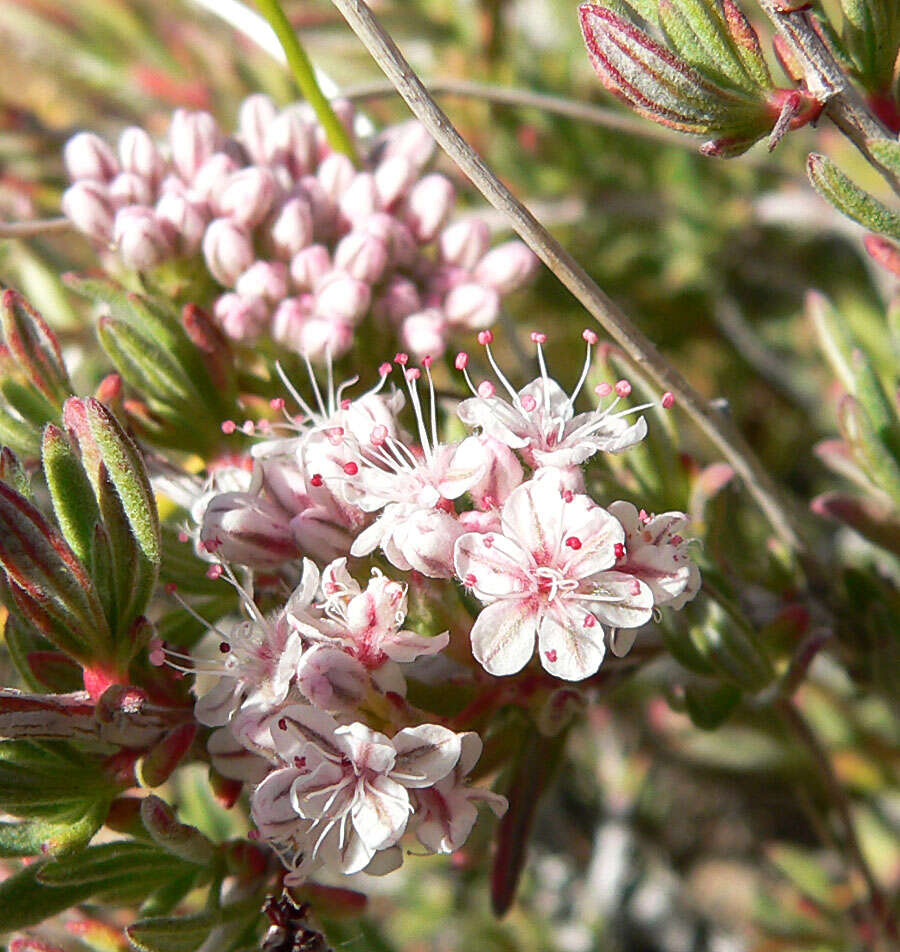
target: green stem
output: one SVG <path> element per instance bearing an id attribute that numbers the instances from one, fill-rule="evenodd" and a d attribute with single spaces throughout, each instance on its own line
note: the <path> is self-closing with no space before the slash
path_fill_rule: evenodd
<path id="1" fill-rule="evenodd" d="M 285 15 L 278 0 L 257 0 L 257 5 L 274 30 L 285 53 L 288 64 L 302 94 L 314 111 L 325 132 L 328 141 L 333 150 L 347 155 L 358 167 L 359 161 L 356 149 L 350 136 L 342 125 L 318 84 L 311 61 L 299 41 L 296 32 Z"/>

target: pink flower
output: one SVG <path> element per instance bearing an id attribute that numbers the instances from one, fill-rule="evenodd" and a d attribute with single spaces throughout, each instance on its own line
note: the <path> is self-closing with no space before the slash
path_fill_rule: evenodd
<path id="1" fill-rule="evenodd" d="M 615 570 L 617 546 L 624 545 L 625 533 L 619 521 L 587 497 L 563 488 L 552 469 L 512 491 L 501 513 L 501 534 L 464 534 L 455 545 L 456 575 L 487 607 L 479 614 L 471 633 L 473 654 L 491 675 L 509 675 L 522 669 L 533 655 L 536 638 L 541 663 L 548 672 L 566 680 L 580 680 L 596 672 L 605 655 L 604 628 L 636 628 L 650 619 L 654 601 L 649 587 L 635 576 Z"/>

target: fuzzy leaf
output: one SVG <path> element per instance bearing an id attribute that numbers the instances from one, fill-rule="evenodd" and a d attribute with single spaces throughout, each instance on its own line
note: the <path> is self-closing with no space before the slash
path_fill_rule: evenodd
<path id="1" fill-rule="evenodd" d="M 37 863 L 26 867 L 0 883 L 0 932 L 8 932 L 29 927 L 42 922 L 72 906 L 85 901 L 91 896 L 92 888 L 89 884 L 75 884 L 60 888 L 52 888 L 44 885 L 36 878 L 43 866 Z"/>
<path id="2" fill-rule="evenodd" d="M 45 855 L 62 856 L 76 852 L 85 846 L 103 824 L 109 803 L 107 799 L 96 799 L 78 804 L 77 809 L 60 811 L 58 817 L 15 823 L 0 823 L 0 857 L 25 857 Z"/>
<path id="3" fill-rule="evenodd" d="M 900 41 L 900 10 L 894 0 L 840 0 L 845 19 L 842 31 L 843 44 L 854 60 L 860 80 L 867 89 L 874 93 L 886 93 L 890 87 Z"/>
<path id="4" fill-rule="evenodd" d="M 896 174 L 900 176 L 900 144 L 897 140 L 879 139 L 872 139 L 867 141 L 866 145 L 869 150 L 878 161 L 881 164 Z"/>
<path id="5" fill-rule="evenodd" d="M 888 506 L 879 500 L 850 496 L 838 493 L 828 493 L 814 499 L 810 508 L 817 514 L 830 517 L 851 527 L 872 543 L 900 556 L 900 514 L 894 507 Z"/>
<path id="6" fill-rule="evenodd" d="M 822 155 L 813 152 L 807 159 L 807 171 L 811 184 L 821 195 L 843 214 L 873 231 L 895 239 L 900 239 L 900 216 L 858 186 L 829 159 Z"/>
<path id="7" fill-rule="evenodd" d="M 869 416 L 858 400 L 850 395 L 846 395 L 839 405 L 839 422 L 844 439 L 853 449 L 857 457 L 864 465 L 873 482 L 892 497 L 896 505 L 900 505 L 900 465 L 888 449 L 880 435 L 875 429 Z"/>
<path id="8" fill-rule="evenodd" d="M 177 821 L 170 807 L 159 797 L 152 795 L 145 798 L 141 805 L 141 816 L 145 827 L 156 845 L 185 861 L 203 866 L 208 865 L 212 860 L 214 848 L 210 840 L 194 827 Z"/>
<path id="9" fill-rule="evenodd" d="M 170 854 L 152 845 L 131 841 L 123 841 L 89 847 L 76 856 L 59 859 L 42 867 L 39 873 L 39 880 L 46 885 L 57 887 L 89 884 L 98 891 L 114 886 L 116 880 L 121 877 L 143 878 L 149 882 L 157 880 L 165 881 L 173 875 L 183 875 L 190 869 L 187 865 Z"/>

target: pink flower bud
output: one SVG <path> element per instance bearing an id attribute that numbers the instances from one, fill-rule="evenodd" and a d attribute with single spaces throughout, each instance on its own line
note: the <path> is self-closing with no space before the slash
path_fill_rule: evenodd
<path id="1" fill-rule="evenodd" d="M 246 230 L 229 219 L 220 218 L 213 221 L 207 229 L 202 242 L 203 253 L 209 269 L 218 282 L 227 287 L 233 287 L 237 279 L 252 263 L 255 257 L 250 236 Z"/>
<path id="2" fill-rule="evenodd" d="M 380 201 L 374 177 L 371 173 L 361 172 L 356 174 L 347 186 L 340 197 L 338 202 L 341 215 L 349 222 L 355 225 L 360 224 L 367 218 L 380 210 Z"/>
<path id="3" fill-rule="evenodd" d="M 455 202 L 455 190 L 449 179 L 442 175 L 433 172 L 420 180 L 411 190 L 407 199 L 405 213 L 406 222 L 416 239 L 421 243 L 427 243 L 433 240 L 442 226 Z"/>
<path id="4" fill-rule="evenodd" d="M 404 319 L 401 326 L 400 335 L 402 346 L 413 354 L 416 359 L 421 359 L 425 356 L 439 357 L 445 352 L 448 327 L 447 319 L 439 308 L 430 308 L 426 310 L 412 314 Z"/>
<path id="5" fill-rule="evenodd" d="M 238 278 L 235 287 L 236 292 L 243 297 L 251 299 L 260 299 L 276 305 L 288 295 L 288 275 L 287 266 L 282 262 L 273 262 L 257 261 Z"/>
<path id="6" fill-rule="evenodd" d="M 277 212 L 269 230 L 270 245 L 274 254 L 279 258 L 290 259 L 309 245 L 313 238 L 313 212 L 309 201 L 304 195 L 295 195 L 287 200 Z"/>
<path id="7" fill-rule="evenodd" d="M 153 208 L 141 206 L 130 206 L 120 210 L 116 215 L 114 223 L 113 236 L 120 258 L 126 267 L 139 271 L 154 267 L 172 254 L 173 248 L 163 225 L 156 217 Z"/>
<path id="8" fill-rule="evenodd" d="M 387 248 L 389 265 L 393 268 L 408 268 L 414 264 L 419 253 L 418 246 L 409 229 L 393 215 L 385 212 L 375 212 L 356 225 L 356 230 L 363 232 L 381 240 Z"/>
<path id="9" fill-rule="evenodd" d="M 304 325 L 309 319 L 311 315 L 314 301 L 311 295 L 304 295 L 283 300 L 274 313 L 271 324 L 270 331 L 274 340 L 292 350 L 299 352 L 301 347 L 301 332 Z"/>
<path id="10" fill-rule="evenodd" d="M 500 508 L 511 492 L 522 483 L 524 476 L 523 468 L 516 454 L 505 444 L 491 437 L 483 436 L 469 437 L 461 443 L 453 462 L 460 469 L 473 469 L 484 468 L 484 476 L 467 491 L 480 509 Z"/>
<path id="11" fill-rule="evenodd" d="M 162 180 L 159 186 L 159 195 L 165 195 L 175 194 L 184 196 L 193 191 L 178 175 L 172 173 L 165 176 Z"/>
<path id="12" fill-rule="evenodd" d="M 331 237 L 335 230 L 337 218 L 337 208 L 316 176 L 308 175 L 301 178 L 298 191 L 302 193 L 308 200 L 312 209 L 314 236 L 316 240 L 323 241 Z"/>
<path id="13" fill-rule="evenodd" d="M 209 220 L 209 213 L 206 205 L 185 195 L 169 193 L 162 196 L 155 208 L 157 218 L 171 230 L 176 247 L 183 255 L 192 255 L 199 249 Z"/>
<path id="14" fill-rule="evenodd" d="M 69 139 L 64 148 L 64 162 L 69 177 L 72 181 L 87 180 L 102 182 L 109 182 L 119 171 L 118 163 L 113 151 L 107 143 L 94 133 L 82 132 Z"/>
<path id="15" fill-rule="evenodd" d="M 432 136 L 422 124 L 413 120 L 394 127 L 387 133 L 387 143 L 383 153 L 385 158 L 400 156 L 408 160 L 413 167 L 420 171 L 430 162 L 436 152 L 436 144 Z"/>
<path id="16" fill-rule="evenodd" d="M 228 217 L 249 229 L 253 228 L 263 220 L 271 208 L 276 196 L 276 183 L 272 173 L 268 168 L 252 166 L 233 173 L 218 199 L 217 210 L 222 217 Z"/>
<path id="17" fill-rule="evenodd" d="M 113 229 L 113 210 L 107 187 L 98 182 L 87 180 L 80 180 L 68 188 L 62 198 L 62 211 L 78 230 L 97 242 L 107 243 L 112 239 Z"/>
<path id="18" fill-rule="evenodd" d="M 422 303 L 417 287 L 413 282 L 402 276 L 396 275 L 390 279 L 374 305 L 374 312 L 380 318 L 386 319 L 395 324 L 417 311 L 421 309 Z"/>
<path id="19" fill-rule="evenodd" d="M 206 160 L 216 152 L 222 137 L 214 116 L 206 112 L 189 112 L 179 108 L 172 116 L 169 133 L 172 161 L 179 174 L 187 181 L 192 180 Z"/>
<path id="20" fill-rule="evenodd" d="M 132 205 L 149 205 L 153 200 L 153 191 L 148 181 L 140 175 L 126 171 L 118 174 L 108 186 L 110 198 L 116 208 Z"/>
<path id="21" fill-rule="evenodd" d="M 191 183 L 191 189 L 197 197 L 209 203 L 211 207 L 216 207 L 220 197 L 229 183 L 232 175 L 238 170 L 238 166 L 234 159 L 224 153 L 219 152 L 214 154 L 207 159 L 198 170 Z"/>
<path id="22" fill-rule="evenodd" d="M 488 327 L 496 321 L 500 308 L 500 294 L 492 288 L 471 282 L 457 286 L 450 291 L 444 302 L 444 310 L 451 325 L 473 330 L 480 330 Z"/>
<path id="23" fill-rule="evenodd" d="M 260 496 L 247 493 L 232 492 L 219 494 L 212 499 L 204 514 L 200 534 L 201 542 L 212 545 L 219 558 L 260 569 L 276 569 L 286 561 L 296 558 L 298 553 L 290 527 L 290 517 L 280 507 Z"/>
<path id="24" fill-rule="evenodd" d="M 381 206 L 385 208 L 389 208 L 405 195 L 417 178 L 416 170 L 410 161 L 404 157 L 397 155 L 382 160 L 374 171 L 375 183 Z"/>
<path id="25" fill-rule="evenodd" d="M 453 223 L 444 228 L 439 237 L 438 244 L 441 259 L 452 265 L 471 270 L 480 260 L 488 249 L 490 241 L 490 230 L 486 222 L 480 219 L 471 218 Z"/>
<path id="26" fill-rule="evenodd" d="M 469 270 L 453 265 L 445 264 L 437 267 L 427 278 L 426 289 L 429 298 L 436 297 L 442 302 L 444 297 L 454 288 L 471 281 L 471 276 Z"/>
<path id="27" fill-rule="evenodd" d="M 325 563 L 345 555 L 352 544 L 354 536 L 345 528 L 335 523 L 330 513 L 321 507 L 311 507 L 292 519 L 291 528 L 301 550 L 317 561 Z"/>
<path id="28" fill-rule="evenodd" d="M 278 113 L 277 107 L 269 96 L 261 93 L 252 95 L 244 99 L 239 110 L 238 119 L 239 136 L 253 162 L 257 164 L 264 164 L 266 160 L 265 142 L 267 131 L 275 120 Z"/>
<path id="29" fill-rule="evenodd" d="M 154 141 L 144 129 L 139 127 L 129 127 L 122 132 L 119 141 L 119 156 L 123 172 L 129 172 L 144 178 L 153 189 L 159 184 L 165 173 L 165 163 Z"/>
<path id="30" fill-rule="evenodd" d="M 295 288 L 299 291 L 313 291 L 331 271 L 331 259 L 327 248 L 322 245 L 311 245 L 298 253 L 291 259 L 290 270 L 291 277 Z"/>
<path id="31" fill-rule="evenodd" d="M 214 315 L 225 333 L 234 340 L 245 341 L 254 339 L 263 331 L 270 313 L 263 300 L 246 298 L 234 293 L 228 293 L 221 296 L 214 305 Z"/>
<path id="32" fill-rule="evenodd" d="M 298 108 L 289 108 L 280 112 L 265 131 L 264 145 L 266 161 L 270 164 L 284 167 L 292 179 L 296 180 L 315 169 L 315 144 L 313 131 Z"/>
<path id="33" fill-rule="evenodd" d="M 514 240 L 505 243 L 489 251 L 474 269 L 474 276 L 476 280 L 504 294 L 509 293 L 525 284 L 537 271 L 539 260 L 529 248 L 520 241 Z"/>
<path id="34" fill-rule="evenodd" d="M 353 180 L 356 174 L 352 162 L 347 156 L 340 153 L 332 153 L 325 158 L 318 167 L 316 177 L 327 197 L 336 205 L 341 196 Z"/>
<path id="35" fill-rule="evenodd" d="M 334 271 L 322 283 L 316 293 L 316 313 L 330 320 L 353 323 L 361 319 L 368 309 L 371 299 L 370 285 L 341 271 Z"/>
<path id="36" fill-rule="evenodd" d="M 334 259 L 335 268 L 343 270 L 358 280 L 373 284 L 379 281 L 387 265 L 388 259 L 388 251 L 383 241 L 371 235 L 358 231 L 352 231 L 342 239 L 335 248 Z"/>
<path id="37" fill-rule="evenodd" d="M 331 319 L 319 316 L 313 316 L 301 327 L 299 352 L 314 361 L 320 361 L 329 356 L 334 359 L 341 357 L 349 350 L 353 342 L 353 326 L 339 319 Z"/>

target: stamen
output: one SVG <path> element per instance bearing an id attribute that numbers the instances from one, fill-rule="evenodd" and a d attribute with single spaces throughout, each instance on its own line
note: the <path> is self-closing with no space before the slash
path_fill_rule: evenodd
<path id="1" fill-rule="evenodd" d="M 665 409 L 669 409 L 674 406 L 675 400 L 673 393 L 667 391 L 662 395 L 661 402 L 661 406 Z"/>

